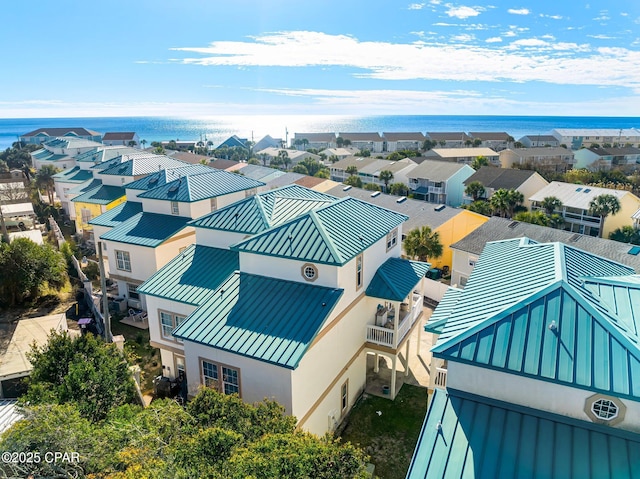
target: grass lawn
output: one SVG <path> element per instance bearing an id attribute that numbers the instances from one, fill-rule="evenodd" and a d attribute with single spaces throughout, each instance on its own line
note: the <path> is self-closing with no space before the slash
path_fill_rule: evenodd
<path id="1" fill-rule="evenodd" d="M 381 479 L 404 479 L 420 432 L 427 408 L 427 390 L 425 388 L 404 384 L 394 402 L 388 399 L 364 395 L 354 407 L 347 420 L 347 424 L 341 435 L 343 441 L 348 441 L 361 447 L 370 457 L 370 462 L 375 465 L 375 476 Z M 382 412 L 380 416 L 376 411 Z"/>
<path id="2" fill-rule="evenodd" d="M 141 389 L 144 394 L 150 394 L 153 390 L 153 380 L 156 376 L 160 375 L 162 370 L 159 350 L 150 346 L 149 341 L 149 331 L 137 328 L 127 325 L 121 323 L 118 316 L 112 316 L 111 321 L 111 329 L 113 335 L 123 335 L 125 338 L 125 350 L 131 350 L 137 358 L 136 364 L 141 368 L 142 377 L 141 380 Z"/>

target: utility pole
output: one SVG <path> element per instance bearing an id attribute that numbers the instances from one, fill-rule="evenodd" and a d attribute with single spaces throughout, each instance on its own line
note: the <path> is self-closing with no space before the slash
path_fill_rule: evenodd
<path id="1" fill-rule="evenodd" d="M 112 342 L 112 337 L 107 293 L 106 282 L 106 278 L 102 250 L 102 242 L 97 240 L 98 250 L 98 256 L 101 284 L 103 307 L 103 321 L 105 330 L 104 335 L 105 342 L 110 343 Z"/>

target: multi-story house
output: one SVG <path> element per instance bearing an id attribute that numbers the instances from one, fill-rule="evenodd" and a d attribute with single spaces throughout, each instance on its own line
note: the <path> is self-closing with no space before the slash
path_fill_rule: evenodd
<path id="1" fill-rule="evenodd" d="M 340 137 L 344 140 L 349 140 L 352 146 L 361 150 L 368 150 L 372 153 L 380 153 L 384 151 L 384 138 L 380 136 L 380 134 L 376 132 L 365 132 L 351 133 L 344 132 L 338 133 L 338 137 Z"/>
<path id="2" fill-rule="evenodd" d="M 424 154 L 424 157 L 432 160 L 451 161 L 449 162 L 463 163 L 469 165 L 476 159 L 479 157 L 483 157 L 487 159 L 490 165 L 500 166 L 499 154 L 490 148 L 479 147 L 475 148 L 458 148 L 452 147 L 448 148 L 435 148 L 428 151 Z"/>
<path id="3" fill-rule="evenodd" d="M 335 133 L 294 133 L 293 141 L 294 145 L 299 140 L 304 149 L 309 149 L 309 148 L 321 150 L 328 148 L 333 148 L 337 147 Z M 289 146 L 285 144 L 284 147 Z"/>
<path id="4" fill-rule="evenodd" d="M 632 147 L 618 147 L 614 148 L 596 147 L 580 148 L 575 153 L 575 157 L 576 161 L 575 168 L 586 168 L 593 171 L 598 171 L 602 170 L 607 171 L 613 168 L 631 172 L 637 168 L 638 163 L 640 163 L 640 148 Z"/>
<path id="5" fill-rule="evenodd" d="M 483 198 L 490 199 L 498 189 L 515 190 L 523 194 L 525 199 L 523 205 L 528 209 L 532 206 L 528 198 L 550 183 L 535 171 L 484 166 L 478 170 L 464 182 L 465 187 L 474 182 L 479 182 L 485 187 L 485 193 Z M 470 203 L 473 199 L 465 194 L 465 201 Z"/>
<path id="6" fill-rule="evenodd" d="M 274 159 L 281 158 L 285 153 L 288 159 L 288 169 L 296 165 L 301 161 L 308 159 L 319 161 L 321 161 L 321 157 L 317 155 L 304 150 L 287 149 L 270 147 L 257 151 L 256 156 L 258 159 L 263 160 L 263 154 L 269 164 Z"/>
<path id="7" fill-rule="evenodd" d="M 102 135 L 97 132 L 83 128 L 41 128 L 24 134 L 19 137 L 19 141 L 20 141 L 26 144 L 41 144 L 49 141 L 55 138 L 59 138 L 63 137 L 68 138 L 78 138 L 100 143 L 102 139 Z"/>
<path id="8" fill-rule="evenodd" d="M 503 168 L 522 167 L 543 169 L 547 171 L 560 172 L 564 172 L 573 167 L 576 162 L 574 151 L 561 147 L 528 147 L 526 148 L 510 149 L 510 148 L 500 151 L 499 156 L 500 163 Z"/>
<path id="9" fill-rule="evenodd" d="M 538 243 L 528 238 L 487 243 L 464 290 L 450 289 L 425 326 L 438 337 L 433 349 L 434 390 L 408 473 L 407 479 L 424 479 L 450 477 L 488 478 L 557 477 L 579 479 L 637 477 L 640 452 L 640 335 L 640 303 L 634 300 L 640 293 L 640 280 L 631 268 L 562 243 Z"/>
<path id="10" fill-rule="evenodd" d="M 552 130 L 551 134 L 561 143 L 574 150 L 577 150 L 583 147 L 589 147 L 595 144 L 600 146 L 607 144 L 621 146 L 633 146 L 640 147 L 640 130 L 634 128 L 622 129 L 563 129 L 561 128 Z"/>
<path id="11" fill-rule="evenodd" d="M 632 224 L 631 216 L 640 208 L 640 199 L 632 193 L 624 190 L 618 190 L 585 185 L 580 185 L 555 181 L 540 190 L 529 198 L 532 204 L 532 209 L 541 209 L 541 202 L 547 197 L 553 196 L 559 199 L 563 206 L 557 213 L 561 214 L 565 221 L 565 229 L 576 233 L 607 238 L 609 234 L 616 229 Z M 604 194 L 614 196 L 619 200 L 621 208 L 617 214 L 607 216 L 603 222 L 601 217 L 594 215 L 590 210 L 590 203 L 597 197 Z"/>
<path id="12" fill-rule="evenodd" d="M 383 171 L 390 171 L 393 175 L 392 183 L 401 183 L 408 184 L 411 171 L 417 166 L 415 162 L 409 158 L 405 158 L 397 161 L 391 161 L 367 157 L 358 157 L 352 156 L 341 160 L 331 165 L 330 170 L 331 180 L 341 182 L 347 179 L 351 174 L 346 172 L 350 167 L 354 167 L 358 169 L 357 176 L 362 180 L 363 184 L 375 184 L 383 188 L 385 187 L 384 181 L 380 180 L 380 173 Z"/>
<path id="13" fill-rule="evenodd" d="M 237 393 L 248 403 L 268 397 L 275 399 L 298 418 L 298 426 L 318 434 L 333 430 L 347 413 L 366 386 L 366 355 L 386 355 L 393 363 L 389 395 L 393 400 L 397 391 L 397 362 L 405 360 L 398 354 L 408 348 L 408 339 L 422 313 L 422 283 L 429 264 L 400 259 L 400 240 L 405 216 L 350 197 L 332 201 L 316 192 L 287 194 L 285 187 L 224 208 L 191 223 L 196 229 L 197 242 L 138 288 L 148 299 L 151 337 L 159 342 L 165 371 L 185 371 L 190 395 L 202 386 L 215 388 L 225 393 Z M 220 265 L 214 271 L 210 264 Z"/>
<path id="14" fill-rule="evenodd" d="M 102 144 L 91 140 L 71 136 L 51 139 L 45 142 L 42 149 L 34 151 L 31 155 L 34 167 L 38 170 L 45 164 L 61 169 L 71 168 L 76 165 L 75 157 L 85 152 L 102 146 Z"/>
<path id="15" fill-rule="evenodd" d="M 481 140 L 480 146 L 492 149 L 495 151 L 500 151 L 510 147 L 515 142 L 512 136 L 505 132 L 469 132 L 472 141 Z"/>
<path id="16" fill-rule="evenodd" d="M 464 189 L 465 189 L 464 182 L 476 171 L 468 165 L 443 161 L 425 160 L 408 174 L 409 180 L 409 187 L 412 192 L 414 198 L 426 201 L 432 203 L 442 204 L 450 206 L 458 206 L 463 203 Z"/>
<path id="17" fill-rule="evenodd" d="M 523 146 L 527 148 L 542 147 L 558 147 L 562 144 L 555 136 L 551 135 L 525 135 L 518 140 Z"/>
<path id="18" fill-rule="evenodd" d="M 385 144 L 384 151 L 393 152 L 403 150 L 421 150 L 426 139 L 426 136 L 420 132 L 383 132 L 382 136 L 383 136 Z"/>
<path id="19" fill-rule="evenodd" d="M 464 148 L 467 144 L 466 142 L 473 139 L 469 135 L 464 132 L 426 132 L 426 137 L 427 139 L 437 143 L 440 148 Z"/>
<path id="20" fill-rule="evenodd" d="M 110 146 L 124 146 L 135 147 L 140 145 L 140 138 L 136 132 L 108 132 L 103 135 L 102 140 L 102 144 Z"/>
<path id="21" fill-rule="evenodd" d="M 74 166 L 74 167 L 64 170 L 53 175 L 54 181 L 54 186 L 56 194 L 66 215 L 69 215 L 70 211 L 74 212 L 72 219 L 75 219 L 75 209 L 73 206 L 69 192 L 75 188 L 88 185 L 93 179 L 93 174 L 90 170 L 82 169 L 78 166 Z"/>

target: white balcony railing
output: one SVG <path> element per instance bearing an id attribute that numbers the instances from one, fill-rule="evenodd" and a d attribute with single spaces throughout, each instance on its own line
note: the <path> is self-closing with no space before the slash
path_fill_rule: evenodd
<path id="1" fill-rule="evenodd" d="M 393 329 L 383 326 L 367 325 L 366 340 L 372 343 L 396 349 L 409 332 L 422 311 L 422 296 L 414 293 L 413 302 L 413 306 L 411 311 L 401 311 L 397 332 L 397 335 Z"/>

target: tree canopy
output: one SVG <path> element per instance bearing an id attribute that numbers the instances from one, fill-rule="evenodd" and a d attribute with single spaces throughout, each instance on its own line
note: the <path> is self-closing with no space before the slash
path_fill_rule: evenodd
<path id="1" fill-rule="evenodd" d="M 45 165 L 36 173 L 35 180 L 35 184 L 37 188 L 45 190 L 49 200 L 49 204 L 54 205 L 55 182 L 55 178 L 53 177 L 59 170 L 52 165 Z"/>
<path id="2" fill-rule="evenodd" d="M 473 181 L 466 186 L 465 190 L 465 194 L 473 199 L 474 202 L 485 196 L 486 190 L 484 186 L 481 182 L 477 181 Z"/>
<path id="3" fill-rule="evenodd" d="M 358 176 L 354 175 L 350 175 L 344 182 L 345 185 L 353 186 L 355 187 L 362 188 L 363 184 L 361 179 Z"/>
<path id="4" fill-rule="evenodd" d="M 599 231 L 599 236 L 602 237 L 604 226 L 604 222 L 607 216 L 617 214 L 621 208 L 620 202 L 616 196 L 609 194 L 603 194 L 594 198 L 589 205 L 589 209 L 592 214 L 601 217 L 601 223 Z"/>
<path id="5" fill-rule="evenodd" d="M 443 245 L 441 244 L 438 232 L 434 232 L 429 226 L 422 226 L 409 231 L 404 242 L 404 249 L 407 255 L 421 261 L 426 261 L 430 258 L 437 258 L 441 256 L 443 252 Z"/>
<path id="6" fill-rule="evenodd" d="M 503 217 L 511 218 L 512 217 L 517 206 L 521 205 L 524 201 L 524 195 L 518 191 L 510 188 L 509 190 L 501 188 L 492 195 L 489 202 L 494 212 Z"/>

